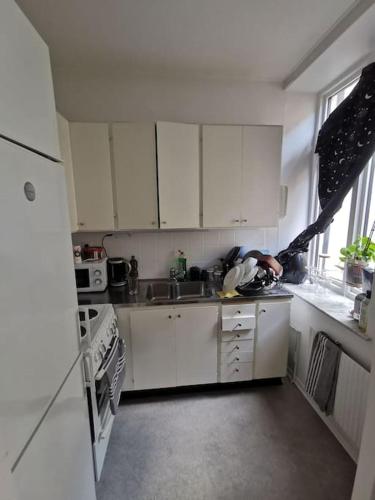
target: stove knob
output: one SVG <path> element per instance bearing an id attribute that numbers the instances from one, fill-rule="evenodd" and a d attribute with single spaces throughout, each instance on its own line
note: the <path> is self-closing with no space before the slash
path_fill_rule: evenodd
<path id="1" fill-rule="evenodd" d="M 101 271 L 97 269 L 97 270 L 94 271 L 94 275 L 97 276 L 101 276 L 102 272 Z"/>
<path id="2" fill-rule="evenodd" d="M 96 285 L 100 285 L 102 282 L 102 280 L 98 278 L 99 279 L 95 279 L 95 283 Z"/>

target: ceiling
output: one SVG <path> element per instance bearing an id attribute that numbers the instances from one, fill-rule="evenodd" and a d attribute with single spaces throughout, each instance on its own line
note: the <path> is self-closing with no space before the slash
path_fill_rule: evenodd
<path id="1" fill-rule="evenodd" d="M 359 2 L 352 0 L 85 0 L 17 0 L 19 5 L 49 45 L 54 68 L 58 70 L 91 74 L 144 73 L 230 77 L 246 78 L 252 81 L 282 82 L 332 28 L 338 20 Z"/>

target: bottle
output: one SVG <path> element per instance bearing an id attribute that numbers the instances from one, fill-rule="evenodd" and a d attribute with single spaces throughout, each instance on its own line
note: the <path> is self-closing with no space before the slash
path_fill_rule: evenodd
<path id="1" fill-rule="evenodd" d="M 134 255 L 132 255 L 130 261 L 130 270 L 128 280 L 129 293 L 130 295 L 134 295 L 138 293 L 138 263 Z"/>
<path id="2" fill-rule="evenodd" d="M 359 322 L 359 329 L 366 333 L 368 321 L 368 308 L 370 303 L 371 297 L 371 291 L 367 291 L 366 296 L 366 297 L 361 303 L 360 313 Z"/>
<path id="3" fill-rule="evenodd" d="M 178 253 L 176 261 L 177 267 L 177 271 L 178 279 L 183 281 L 186 277 L 187 271 L 187 260 L 183 251 L 179 250 L 178 249 Z"/>

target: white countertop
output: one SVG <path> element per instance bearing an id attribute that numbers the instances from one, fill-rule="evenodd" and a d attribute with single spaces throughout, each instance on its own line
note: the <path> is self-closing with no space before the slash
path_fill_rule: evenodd
<path id="1" fill-rule="evenodd" d="M 329 289 L 307 283 L 297 285 L 286 283 L 283 285 L 296 296 L 304 300 L 321 311 L 342 324 L 356 334 L 365 340 L 371 340 L 368 336 L 359 329 L 357 321 L 353 319 L 350 313 L 354 305 L 352 300 Z"/>

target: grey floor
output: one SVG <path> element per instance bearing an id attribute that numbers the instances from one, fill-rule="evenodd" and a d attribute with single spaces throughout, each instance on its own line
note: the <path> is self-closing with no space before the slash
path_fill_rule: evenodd
<path id="1" fill-rule="evenodd" d="M 354 463 L 294 386 L 288 383 L 282 385 L 240 389 L 228 389 L 215 392 L 146 398 L 132 401 L 120 407 L 114 426 L 101 480 L 97 488 L 98 500 L 302 500 L 341 500 L 350 499 L 355 472 Z"/>

